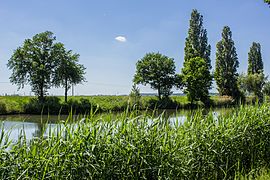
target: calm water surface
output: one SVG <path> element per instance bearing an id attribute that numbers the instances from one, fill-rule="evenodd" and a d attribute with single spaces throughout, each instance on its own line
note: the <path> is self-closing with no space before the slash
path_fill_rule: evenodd
<path id="1" fill-rule="evenodd" d="M 66 120 L 68 116 L 52 116 L 28 115 L 10 115 L 6 116 L 0 116 L 0 135 L 4 128 L 5 133 L 9 133 L 9 138 L 14 141 L 16 141 L 20 135 L 20 134 L 25 133 L 26 138 L 29 140 L 35 137 L 40 137 L 43 133 L 45 136 L 49 133 L 49 129 L 55 129 L 60 128 L 62 122 Z M 168 111 L 163 111 L 165 117 L 168 118 L 171 123 L 176 123 L 180 124 L 184 122 L 187 118 L 187 117 L 197 112 L 195 111 L 191 111 L 183 110 L 179 111 L 167 110 Z M 216 109 L 211 112 L 215 118 L 220 114 L 224 114 L 230 112 L 230 109 Z M 155 115 L 157 118 L 162 112 L 157 112 Z M 79 121 L 83 117 L 73 117 Z M 98 116 L 109 116 L 105 114 L 102 114 Z M 120 114 L 116 114 L 111 117 L 116 117 Z M 209 111 L 205 111 L 205 114 L 209 113 Z"/>

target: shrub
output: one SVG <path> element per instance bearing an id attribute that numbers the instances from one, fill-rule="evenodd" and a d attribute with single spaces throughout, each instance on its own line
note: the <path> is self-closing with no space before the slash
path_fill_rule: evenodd
<path id="1" fill-rule="evenodd" d="M 36 98 L 31 98 L 29 102 L 25 105 L 24 106 L 24 111 L 25 113 L 34 114 L 42 114 L 40 113 L 49 114 L 57 114 L 59 113 L 61 109 L 60 98 L 52 96 L 53 97 L 46 97 L 44 101 L 45 102 L 42 102 Z"/>
<path id="2" fill-rule="evenodd" d="M 7 109 L 6 104 L 0 101 L 0 114 L 6 114 L 7 113 Z"/>

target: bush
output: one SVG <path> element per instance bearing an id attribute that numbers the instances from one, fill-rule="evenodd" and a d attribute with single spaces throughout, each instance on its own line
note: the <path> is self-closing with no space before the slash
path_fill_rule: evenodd
<path id="1" fill-rule="evenodd" d="M 6 114 L 7 112 L 7 108 L 5 103 L 1 102 L 0 103 L 0 114 Z"/>
<path id="2" fill-rule="evenodd" d="M 61 109 L 60 98 L 52 96 L 53 97 L 46 97 L 44 101 L 45 102 L 42 102 L 36 98 L 31 98 L 29 102 L 25 105 L 24 106 L 24 111 L 25 113 L 34 114 L 57 114 L 59 113 Z"/>
<path id="3" fill-rule="evenodd" d="M 63 104 L 63 107 L 61 112 L 66 114 L 71 112 L 71 110 L 73 114 L 86 114 L 90 112 L 91 110 L 94 111 L 97 109 L 97 106 L 90 102 L 90 100 L 86 98 L 80 98 L 79 100 L 75 99 L 69 99 L 68 102 Z"/>
<path id="4" fill-rule="evenodd" d="M 161 100 L 155 99 L 154 99 L 149 100 L 148 104 L 149 103 L 148 107 L 151 109 L 178 109 L 179 105 L 178 103 L 170 98 L 162 98 Z"/>

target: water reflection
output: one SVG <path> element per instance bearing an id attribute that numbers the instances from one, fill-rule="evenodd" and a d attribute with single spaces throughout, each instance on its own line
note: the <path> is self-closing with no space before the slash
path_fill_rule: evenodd
<path id="1" fill-rule="evenodd" d="M 3 127 L 4 132 L 9 134 L 9 138 L 16 141 L 20 135 L 24 135 L 28 141 L 29 140 L 35 137 L 48 136 L 50 130 L 56 129 L 56 131 L 60 131 L 60 129 L 64 126 L 59 124 L 59 122 L 64 121 L 69 117 L 67 116 L 49 116 L 27 115 L 11 115 L 7 116 L 0 116 L 0 135 Z M 198 113 L 198 110 L 189 110 L 191 111 L 183 110 L 179 111 L 171 110 L 164 111 L 147 112 L 151 114 L 151 117 L 158 117 L 162 115 L 162 117 L 169 120 L 172 125 L 177 126 L 181 125 L 188 119 L 192 117 Z M 211 111 L 214 118 L 216 118 L 220 114 L 226 114 L 232 110 L 228 109 L 217 109 L 213 111 L 211 110 L 200 110 L 203 115 L 207 115 Z M 122 115 L 115 113 L 117 114 L 102 114 L 98 115 L 100 119 L 105 120 L 113 120 Z M 83 117 L 75 117 L 74 115 L 73 119 L 82 121 Z M 152 120 L 149 119 L 150 124 Z"/>
<path id="2" fill-rule="evenodd" d="M 36 125 L 36 127 L 37 127 L 32 135 L 34 137 L 38 137 L 38 138 L 42 136 L 46 130 L 45 126 L 46 128 L 46 124 L 44 123 L 40 123 L 39 121 Z"/>

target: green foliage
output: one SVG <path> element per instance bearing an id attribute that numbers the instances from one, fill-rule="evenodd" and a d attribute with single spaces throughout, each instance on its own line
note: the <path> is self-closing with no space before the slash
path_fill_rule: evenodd
<path id="1" fill-rule="evenodd" d="M 24 107 L 24 113 L 31 114 L 57 114 L 60 112 L 61 106 L 60 102 L 60 98 L 56 97 L 45 97 L 43 101 L 42 102 L 35 98 L 31 98 L 29 102 L 30 103 L 25 104 Z"/>
<path id="2" fill-rule="evenodd" d="M 24 105 L 28 103 L 30 103 L 29 102 L 31 98 L 27 97 L 13 96 L 0 96 L 0 103 L 2 107 L 1 109 L 0 107 L 0 114 L 13 114 L 24 113 Z"/>
<path id="3" fill-rule="evenodd" d="M 198 57 L 199 57 L 203 58 L 206 62 L 207 66 L 210 71 L 211 67 L 211 59 L 210 61 L 211 46 L 208 44 L 207 31 L 203 26 L 203 17 L 197 10 L 193 10 L 191 14 L 190 25 L 188 32 L 188 37 L 186 38 L 185 47 L 185 53 L 184 62 L 188 61 L 193 58 Z"/>
<path id="4" fill-rule="evenodd" d="M 0 101 L 0 110 L 1 114 L 6 114 L 7 113 L 7 109 L 6 104 Z"/>
<path id="5" fill-rule="evenodd" d="M 211 48 L 208 43 L 207 32 L 205 28 L 204 30 L 203 23 L 203 17 L 197 10 L 193 10 L 191 14 L 190 25 L 188 33 L 188 37 L 186 38 L 185 49 L 184 66 L 182 70 L 182 74 L 180 79 L 182 79 L 184 88 L 184 92 L 187 93 L 188 98 L 193 104 L 193 101 L 201 100 L 205 103 L 209 103 L 209 98 L 208 96 L 209 92 L 208 92 L 211 86 L 212 82 L 212 76 L 210 72 L 211 66 L 211 62 L 210 58 Z M 197 69 L 195 67 L 200 69 L 197 73 Z"/>
<path id="6" fill-rule="evenodd" d="M 270 0 L 264 0 L 264 2 L 269 4 L 270 6 Z"/>
<path id="7" fill-rule="evenodd" d="M 263 73 L 258 73 L 260 74 L 254 73 L 256 74 L 251 74 L 247 75 L 243 74 L 239 77 L 238 82 L 240 90 L 245 93 L 253 93 L 258 99 L 259 102 L 262 102 L 263 100 L 263 87 L 267 78 L 268 77 L 265 77 Z"/>
<path id="8" fill-rule="evenodd" d="M 38 97 L 41 102 L 44 101 L 44 97 L 47 93 L 47 90 L 54 86 L 58 87 L 63 85 L 65 88 L 65 96 L 67 96 L 67 92 L 70 87 L 70 84 L 77 84 L 82 82 L 85 80 L 83 76 L 85 73 L 85 69 L 82 65 L 78 64 L 79 54 L 73 54 L 72 51 L 66 51 L 62 43 L 55 43 L 56 38 L 52 32 L 47 31 L 36 35 L 31 39 L 26 39 L 21 47 L 17 48 L 14 52 L 12 56 L 9 60 L 7 65 L 10 70 L 12 70 L 12 74 L 9 80 L 14 84 L 18 85 L 19 89 L 24 87 L 25 84 L 30 84 L 32 90 Z"/>
<path id="9" fill-rule="evenodd" d="M 239 66 L 239 62 L 237 56 L 236 49 L 234 45 L 234 41 L 232 39 L 232 33 L 229 27 L 225 26 L 223 29 L 222 36 L 222 40 L 217 43 L 216 62 L 215 71 L 214 76 L 217 84 L 218 90 L 220 95 L 225 95 L 233 97 L 234 99 L 238 99 L 240 94 L 239 91 L 237 84 L 237 80 L 238 76 L 237 69 Z"/>
<path id="10" fill-rule="evenodd" d="M 268 96 L 270 96 L 270 82 L 268 81 L 266 82 L 265 83 L 263 89 L 263 93 Z"/>
<path id="11" fill-rule="evenodd" d="M 137 108 L 139 108 L 141 103 L 140 104 L 141 98 L 140 89 L 135 85 L 137 84 L 133 84 L 131 91 L 129 95 L 130 99 L 129 98 L 130 102 L 130 105 L 136 109 Z"/>
<path id="12" fill-rule="evenodd" d="M 258 73 L 256 74 L 263 73 L 263 64 L 261 52 L 261 45 L 258 43 L 253 42 L 253 43 L 248 54 L 248 75 Z"/>
<path id="13" fill-rule="evenodd" d="M 171 90 L 172 88 L 175 84 L 176 77 L 175 70 L 175 64 L 173 59 L 163 55 L 159 53 L 147 53 L 142 59 L 137 62 L 136 67 L 136 72 L 134 76 L 134 80 L 133 80 L 135 84 L 141 84 L 145 85 L 149 84 L 152 88 L 158 91 L 158 96 L 160 100 L 163 97 L 167 97 L 172 93 Z"/>
<path id="14" fill-rule="evenodd" d="M 208 78 L 208 74 L 210 74 L 206 61 L 203 58 L 199 57 L 195 57 L 197 58 L 192 58 L 187 61 L 184 62 L 184 67 L 182 70 L 182 78 L 184 86 L 184 93 L 186 93 L 189 101 L 192 103 L 199 100 L 206 104 L 209 103 L 209 90 L 211 86 L 211 82 Z"/>
<path id="15" fill-rule="evenodd" d="M 5 140 L 8 133 L 3 130 L 0 136 L 0 179 L 82 179 L 82 177 L 86 179 L 234 179 L 241 176 L 245 176 L 252 171 L 257 171 L 264 168 L 268 169 L 270 160 L 270 141 L 269 118 L 270 114 L 269 105 L 241 108 L 225 116 L 214 117 L 211 112 L 207 116 L 201 112 L 193 113 L 182 125 L 177 121 L 170 121 L 163 116 L 156 118 L 146 115 L 139 116 L 135 113 L 128 114 L 124 113 L 115 120 L 112 120 L 111 116 L 96 116 L 92 114 L 85 117 L 83 121 L 72 123 L 67 122 L 59 125 L 57 129 L 49 129 L 47 137 L 36 138 L 30 141 L 26 141 L 26 136 L 22 132 L 19 139 L 7 150 L 8 142 L 5 147 Z M 72 120 L 72 115 L 67 119 Z"/>
<path id="16" fill-rule="evenodd" d="M 175 100 L 172 98 L 162 98 L 161 100 L 157 99 L 152 99 L 148 101 L 148 108 L 153 110 L 156 109 L 178 109 L 180 104 L 180 103 Z"/>
<path id="17" fill-rule="evenodd" d="M 85 81 L 84 74 L 85 76 L 85 68 L 82 64 L 78 64 L 79 54 L 73 54 L 72 50 L 67 51 L 64 46 L 63 44 L 59 43 L 57 44 L 58 48 L 57 47 L 58 51 L 57 53 L 58 57 L 58 62 L 55 68 L 55 70 L 53 78 L 53 82 L 54 86 L 59 87 L 61 86 L 65 88 L 65 102 L 67 102 L 67 95 L 68 91 L 71 87 L 71 85 L 74 85 L 79 84 Z"/>
<path id="18" fill-rule="evenodd" d="M 58 46 L 54 42 L 56 38 L 54 37 L 52 32 L 47 31 L 36 35 L 31 39 L 26 39 L 21 47 L 17 48 L 14 52 L 12 56 L 9 60 L 7 64 L 8 68 L 12 70 L 12 74 L 9 80 L 14 84 L 18 85 L 19 88 L 23 88 L 25 84 L 30 84 L 34 93 L 38 96 L 41 101 L 46 94 L 48 89 L 52 86 L 51 79 L 54 67 L 56 66 L 56 62 L 57 50 Z"/>
<path id="19" fill-rule="evenodd" d="M 69 98 L 68 102 L 65 102 L 63 96 L 57 97 L 51 97 L 47 96 L 43 103 L 38 101 L 38 99 L 32 97 L 12 96 L 0 96 L 0 102 L 2 109 L 0 107 L 0 114 L 41 114 L 68 114 L 72 111 L 77 114 L 80 113 L 84 114 L 88 112 L 92 109 L 101 112 L 124 111 L 131 107 L 132 98 L 128 96 L 77 96 Z M 203 107 L 203 104 L 200 102 L 191 105 L 189 100 L 188 100 L 187 96 L 172 96 L 169 98 L 164 98 L 160 100 L 154 96 L 140 96 L 136 109 L 140 109 L 142 110 L 159 108 L 160 109 L 187 109 Z M 235 105 L 231 98 L 222 96 L 210 96 L 211 107 L 226 107 L 230 106 Z"/>

